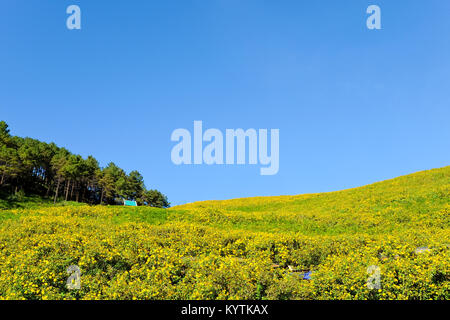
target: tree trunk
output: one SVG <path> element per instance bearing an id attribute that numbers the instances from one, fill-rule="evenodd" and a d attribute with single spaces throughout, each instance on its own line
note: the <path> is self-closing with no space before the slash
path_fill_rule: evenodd
<path id="1" fill-rule="evenodd" d="M 67 183 L 66 189 L 65 200 L 66 202 L 68 199 L 68 197 L 70 185 L 70 179 Z"/>
<path id="2" fill-rule="evenodd" d="M 70 196 L 70 200 L 74 199 L 73 198 L 73 194 L 75 182 L 73 183 L 72 184 Z"/>
<path id="3" fill-rule="evenodd" d="M 101 193 L 100 204 L 101 205 L 103 201 L 104 190 L 102 189 Z"/>
<path id="4" fill-rule="evenodd" d="M 60 185 L 60 178 L 58 178 L 58 180 L 55 192 L 54 202 L 55 204 L 58 196 L 58 193 Z"/>
<path id="5" fill-rule="evenodd" d="M 0 185 L 3 185 L 5 177 L 5 172 L 3 171 L 0 182 Z"/>
<path id="6" fill-rule="evenodd" d="M 51 185 L 49 184 L 46 191 L 45 197 L 47 198 L 49 195 L 51 187 Z"/>
<path id="7" fill-rule="evenodd" d="M 44 185 L 48 186 L 47 187 L 47 188 L 46 192 L 45 197 L 48 197 L 49 196 L 52 184 L 50 183 L 47 175 L 46 174 L 44 181 Z"/>

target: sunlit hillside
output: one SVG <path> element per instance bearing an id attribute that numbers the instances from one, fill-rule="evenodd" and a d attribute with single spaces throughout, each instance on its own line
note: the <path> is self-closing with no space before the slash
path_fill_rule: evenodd
<path id="1" fill-rule="evenodd" d="M 223 224 L 232 227 L 250 229 L 261 231 L 296 231 L 309 234 L 373 233 L 397 232 L 405 230 L 414 231 L 410 228 L 424 228 L 432 233 L 449 227 L 450 185 L 450 166 L 416 173 L 358 188 L 328 193 L 300 195 L 296 196 L 262 197 L 237 199 L 233 200 L 200 202 L 176 207 L 175 210 L 186 210 L 185 214 L 189 215 L 193 221 L 206 222 L 214 225 Z"/>
<path id="2" fill-rule="evenodd" d="M 19 209 L 4 209 L 0 211 L 0 298 L 7 299 L 450 299 L 450 167 L 420 172 L 358 188 L 331 193 L 200 202 L 167 209 L 106 206 L 33 204 Z M 80 269 L 80 289 L 67 286 L 69 265 Z"/>

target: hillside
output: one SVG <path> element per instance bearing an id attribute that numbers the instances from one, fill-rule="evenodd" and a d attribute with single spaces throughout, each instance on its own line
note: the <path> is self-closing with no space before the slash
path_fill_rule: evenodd
<path id="1" fill-rule="evenodd" d="M 420 227 L 425 225 L 433 231 L 449 227 L 449 217 L 447 216 L 450 204 L 450 166 L 442 168 L 424 171 L 372 184 L 367 186 L 346 190 L 328 193 L 288 196 L 245 198 L 232 200 L 199 202 L 175 207 L 175 211 L 181 210 L 191 216 L 191 220 L 254 229 L 261 231 L 296 231 L 304 233 L 313 233 L 328 234 L 354 232 L 374 233 L 407 230 L 414 227 Z"/>
<path id="2" fill-rule="evenodd" d="M 136 207 L 72 205 L 48 206 L 25 206 L 21 209 L 0 210 L 0 298 L 9 299 L 446 299 L 450 298 L 450 166 L 416 173 L 358 188 L 330 193 L 199 202 L 167 209 Z M 72 265 L 79 267 L 81 274 L 80 290 L 66 288 L 67 268 Z M 305 273 L 312 278 L 306 281 Z"/>

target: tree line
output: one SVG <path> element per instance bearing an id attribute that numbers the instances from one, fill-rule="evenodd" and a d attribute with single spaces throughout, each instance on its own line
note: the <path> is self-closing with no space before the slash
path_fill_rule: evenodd
<path id="1" fill-rule="evenodd" d="M 83 202 L 91 204 L 117 204 L 125 200 L 134 200 L 140 205 L 146 205 L 165 208 L 170 206 L 166 196 L 157 190 L 147 190 L 142 175 L 137 171 L 133 171 L 128 174 L 122 169 L 111 162 L 104 168 L 100 167 L 99 163 L 93 156 L 89 156 L 85 159 L 81 156 L 73 153 L 52 143 L 46 143 L 35 139 L 12 136 L 6 122 L 0 120 L 0 196 L 3 197 L 21 193 L 36 195 L 51 198 L 56 202 L 60 200 Z"/>

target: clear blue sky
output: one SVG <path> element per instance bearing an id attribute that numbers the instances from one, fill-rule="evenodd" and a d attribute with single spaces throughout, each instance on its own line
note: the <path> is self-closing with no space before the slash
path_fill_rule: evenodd
<path id="1" fill-rule="evenodd" d="M 64 0 L 1 0 L 0 5 L 0 119 L 7 122 L 15 135 L 28 136 L 55 143 L 83 156 L 94 155 L 104 167 L 110 160 L 128 171 L 136 169 L 143 174 L 147 187 L 160 189 L 174 205 L 199 200 L 330 191 L 358 186 L 416 171 L 449 165 L 450 153 L 450 2 L 446 0 L 345 1 L 255 0 L 90 1 Z M 259 166 L 175 166 L 170 159 L 172 131 L 177 128 L 192 128 L 194 120 L 202 120 L 205 128 L 280 128 L 280 172 L 274 176 L 259 176 Z M 72 32 L 66 28 L 66 7 L 72 4 L 80 5 L 82 12 L 82 30 Z M 382 12 L 382 30 L 371 31 L 366 28 L 366 8 L 371 4 L 380 5 Z"/>

